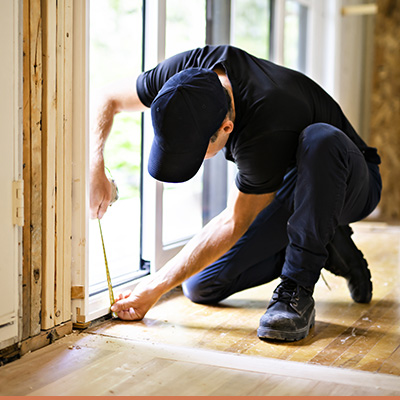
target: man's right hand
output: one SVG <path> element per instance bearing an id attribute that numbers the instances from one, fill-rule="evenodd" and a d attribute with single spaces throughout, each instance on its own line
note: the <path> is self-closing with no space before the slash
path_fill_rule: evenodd
<path id="1" fill-rule="evenodd" d="M 140 290 L 140 283 L 135 290 L 131 291 L 127 291 L 118 295 L 115 300 L 115 303 L 112 305 L 111 310 L 116 313 L 121 320 L 125 320 L 130 321 L 139 320 L 143 319 L 146 314 L 149 310 L 158 300 L 161 296 L 161 293 L 157 295 L 156 290 Z"/>
<path id="2" fill-rule="evenodd" d="M 102 168 L 98 168 L 91 170 L 90 177 L 90 217 L 93 219 L 101 219 L 107 210 L 111 200 L 112 189 L 111 184 L 104 172 L 104 167 Z"/>

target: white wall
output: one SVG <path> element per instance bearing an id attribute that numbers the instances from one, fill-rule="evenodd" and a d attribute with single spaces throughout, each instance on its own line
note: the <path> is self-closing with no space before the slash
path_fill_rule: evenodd
<path id="1" fill-rule="evenodd" d="M 14 226 L 13 221 L 12 182 L 21 178 L 21 168 L 20 164 L 22 132 L 21 107 L 21 92 L 22 84 L 21 65 L 22 43 L 21 38 L 20 19 L 22 7 L 21 1 L 0 0 L 0 52 L 2 59 L 0 66 L 0 86 L 1 90 L 0 103 L 0 182 L 1 192 L 0 215 L 0 342 L 0 349 L 18 341 L 18 323 L 19 287 L 18 282 L 21 258 L 21 247 L 18 243 L 21 238 L 21 229 Z"/>
<path id="2" fill-rule="evenodd" d="M 369 116 L 370 90 L 372 77 L 373 37 L 374 17 L 370 15 L 353 15 L 343 16 L 341 12 L 343 6 L 362 4 L 370 2 L 363 0 L 312 0 L 313 7 L 310 24 L 309 41 L 310 54 L 308 59 L 310 68 L 309 75 L 323 86 L 339 103 L 352 124 L 361 136 L 368 140 L 369 128 Z"/>

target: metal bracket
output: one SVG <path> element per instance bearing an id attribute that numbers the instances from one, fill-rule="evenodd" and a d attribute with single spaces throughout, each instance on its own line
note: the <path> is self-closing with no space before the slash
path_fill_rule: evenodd
<path id="1" fill-rule="evenodd" d="M 377 14 L 378 8 L 377 4 L 373 3 L 369 4 L 366 4 L 350 5 L 342 7 L 341 12 L 342 16 L 359 15 L 372 15 Z"/>
<path id="2" fill-rule="evenodd" d="M 13 189 L 13 224 L 19 226 L 24 226 L 24 183 L 23 179 L 18 181 L 12 181 Z"/>

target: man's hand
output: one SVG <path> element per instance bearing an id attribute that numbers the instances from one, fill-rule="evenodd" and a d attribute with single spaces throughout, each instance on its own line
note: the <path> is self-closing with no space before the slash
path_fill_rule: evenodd
<path id="1" fill-rule="evenodd" d="M 90 174 L 90 216 L 93 220 L 97 218 L 101 219 L 105 213 L 111 201 L 112 190 L 110 181 L 107 178 L 104 172 L 104 168 L 99 168 L 94 170 Z"/>
<path id="2" fill-rule="evenodd" d="M 131 291 L 127 291 L 118 295 L 114 304 L 111 308 L 112 311 L 117 313 L 118 317 L 122 320 L 139 320 L 143 319 L 146 314 L 151 307 L 156 303 L 159 297 L 155 296 L 155 292 L 143 292 L 137 289 L 132 292 Z"/>

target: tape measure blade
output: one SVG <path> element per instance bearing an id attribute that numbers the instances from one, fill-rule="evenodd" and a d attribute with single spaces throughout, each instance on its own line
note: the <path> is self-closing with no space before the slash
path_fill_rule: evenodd
<path id="1" fill-rule="evenodd" d="M 115 303 L 114 297 L 111 279 L 109 271 L 108 264 L 105 247 L 103 235 L 101 225 L 100 219 L 98 219 L 98 221 L 100 233 L 102 244 L 105 263 L 106 272 L 108 288 L 110 300 L 110 304 L 111 306 Z"/>

